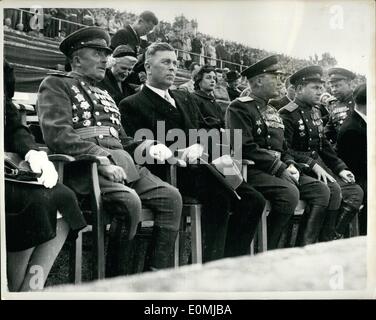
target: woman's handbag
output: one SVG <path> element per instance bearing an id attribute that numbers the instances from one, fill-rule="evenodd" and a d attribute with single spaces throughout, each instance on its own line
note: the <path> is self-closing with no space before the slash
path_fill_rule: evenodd
<path id="1" fill-rule="evenodd" d="M 37 182 L 37 180 L 41 175 L 41 173 L 36 173 L 32 171 L 28 162 L 21 158 L 20 154 L 9 152 L 4 152 L 4 162 L 5 180 L 12 180 L 28 182 Z"/>

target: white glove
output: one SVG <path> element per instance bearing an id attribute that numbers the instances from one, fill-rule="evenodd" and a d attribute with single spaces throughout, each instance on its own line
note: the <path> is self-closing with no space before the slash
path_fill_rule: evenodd
<path id="1" fill-rule="evenodd" d="M 41 173 L 42 165 L 44 162 L 49 161 L 46 152 L 42 151 L 30 150 L 25 156 L 25 160 L 29 163 L 31 170 L 36 173 Z"/>
<path id="2" fill-rule="evenodd" d="M 170 149 L 166 146 L 162 144 L 156 144 L 158 145 L 154 145 L 149 148 L 149 152 L 150 156 L 159 161 L 165 162 L 163 161 L 167 160 L 172 157 L 173 154 L 172 153 Z"/>
<path id="3" fill-rule="evenodd" d="M 38 182 L 42 184 L 47 188 L 53 188 L 56 184 L 58 180 L 58 174 L 52 162 L 48 161 L 43 163 L 42 168 L 42 174 L 39 179 L 38 177 Z"/>
<path id="4" fill-rule="evenodd" d="M 299 171 L 296 168 L 293 164 L 290 164 L 287 169 L 296 180 L 297 181 L 299 181 L 300 175 Z"/>
<path id="5" fill-rule="evenodd" d="M 187 161 L 187 159 L 189 163 L 191 163 L 195 161 L 201 157 L 203 153 L 204 149 L 202 145 L 198 144 L 195 144 L 187 148 L 179 150 L 177 151 L 183 151 L 183 153 L 181 157 L 181 159 Z"/>
<path id="6" fill-rule="evenodd" d="M 55 186 L 57 182 L 58 178 L 58 174 L 52 162 L 50 162 L 46 153 L 47 152 L 41 151 L 31 150 L 26 154 L 25 159 L 30 165 L 31 170 L 36 173 L 42 173 L 42 175 L 38 178 L 38 182 L 42 184 L 47 188 L 51 188 Z"/>

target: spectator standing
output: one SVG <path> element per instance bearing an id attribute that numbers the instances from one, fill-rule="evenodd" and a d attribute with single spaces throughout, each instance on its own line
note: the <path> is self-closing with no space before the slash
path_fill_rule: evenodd
<path id="1" fill-rule="evenodd" d="M 192 43 L 192 52 L 196 54 L 192 55 L 192 60 L 200 64 L 200 58 L 202 47 L 201 36 L 198 32 L 196 36 L 196 37 L 193 38 Z"/>

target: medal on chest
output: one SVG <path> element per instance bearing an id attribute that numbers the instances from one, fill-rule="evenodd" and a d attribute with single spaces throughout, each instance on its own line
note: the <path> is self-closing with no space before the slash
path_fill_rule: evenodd
<path id="1" fill-rule="evenodd" d="M 274 128 L 278 128 L 284 130 L 284 126 L 283 121 L 276 110 L 273 107 L 267 106 L 267 109 L 263 112 L 262 113 L 262 117 L 267 127 Z"/>

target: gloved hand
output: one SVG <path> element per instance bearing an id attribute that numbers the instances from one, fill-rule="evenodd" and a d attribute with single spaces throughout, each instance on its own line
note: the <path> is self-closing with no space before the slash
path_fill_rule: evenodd
<path id="1" fill-rule="evenodd" d="M 172 157 L 173 154 L 172 153 L 170 149 L 166 146 L 162 144 L 156 144 L 158 145 L 154 145 L 149 148 L 149 152 L 150 156 L 159 161 L 163 162 L 167 160 Z"/>
<path id="2" fill-rule="evenodd" d="M 30 150 L 25 156 L 25 160 L 29 163 L 31 170 L 36 173 L 41 173 L 42 165 L 44 162 L 49 161 L 46 152 L 42 151 Z"/>
<path id="3" fill-rule="evenodd" d="M 288 169 L 285 169 L 282 173 L 280 177 L 280 178 L 289 182 L 294 185 L 299 186 L 299 183 L 291 173 Z"/>
<path id="4" fill-rule="evenodd" d="M 41 151 L 31 150 L 26 154 L 25 159 L 29 164 L 32 171 L 36 173 L 42 173 L 42 174 L 37 181 L 42 184 L 47 188 L 51 188 L 55 186 L 58 180 L 58 174 L 52 162 L 50 162 L 46 153 L 47 152 Z"/>
<path id="5" fill-rule="evenodd" d="M 38 182 L 43 184 L 46 188 L 53 188 L 56 184 L 58 180 L 58 174 L 52 162 L 48 161 L 47 161 L 42 164 L 42 175 L 38 178 Z"/>
<path id="6" fill-rule="evenodd" d="M 190 163 L 192 163 L 194 162 L 202 156 L 204 149 L 202 145 L 198 144 L 194 144 L 187 148 L 178 150 L 178 151 L 183 152 L 181 158 L 182 160 L 187 161 Z"/>
<path id="7" fill-rule="evenodd" d="M 286 170 L 288 170 L 291 174 L 296 180 L 297 181 L 299 181 L 300 175 L 300 174 L 297 168 L 292 164 L 290 164 Z"/>

